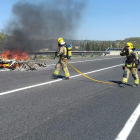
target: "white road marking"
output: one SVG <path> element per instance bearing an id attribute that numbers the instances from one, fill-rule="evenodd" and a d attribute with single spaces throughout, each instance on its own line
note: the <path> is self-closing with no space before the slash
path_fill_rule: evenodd
<path id="1" fill-rule="evenodd" d="M 122 58 L 120 57 L 111 57 L 113 58 L 109 58 L 99 59 L 89 60 L 79 61 L 71 62 L 69 61 L 70 64 L 74 63 L 78 63 L 91 61 L 95 61 L 98 60 L 96 61 L 101 60 L 105 60 L 109 59 Z M 55 64 L 49 64 L 51 65 L 46 65 L 48 66 L 57 65 Z"/>
<path id="2" fill-rule="evenodd" d="M 47 82 L 34 85 L 21 88 L 8 91 L 0 93 L 0 95 L 3 95 L 15 92 L 24 90 L 32 88 L 41 86 L 54 83 L 62 80 L 63 79 L 59 79 L 55 80 Z M 101 71 L 109 69 L 123 65 L 124 64 L 120 64 L 118 65 L 117 65 L 105 68 L 93 71 L 84 73 L 84 74 L 88 74 Z M 82 75 L 80 74 L 76 75 L 69 77 L 72 78 L 77 77 Z"/>
<path id="3" fill-rule="evenodd" d="M 122 130 L 119 134 L 115 140 L 127 140 L 127 138 L 131 132 L 131 131 L 135 124 L 140 115 L 140 103 L 135 110 L 126 123 Z"/>

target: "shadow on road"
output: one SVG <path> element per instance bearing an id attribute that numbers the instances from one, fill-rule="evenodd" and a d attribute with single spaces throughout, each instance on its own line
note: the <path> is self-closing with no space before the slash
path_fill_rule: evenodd
<path id="1" fill-rule="evenodd" d="M 113 83 L 120 84 L 123 82 L 121 81 L 120 81 L 108 80 Z"/>
<path id="2" fill-rule="evenodd" d="M 57 77 L 58 79 L 62 79 L 66 76 L 59 75 Z"/>
<path id="3" fill-rule="evenodd" d="M 118 84 L 118 85 L 122 83 L 122 81 L 117 81 L 111 80 L 109 81 L 117 84 Z M 126 85 L 129 86 L 133 86 L 127 83 Z"/>

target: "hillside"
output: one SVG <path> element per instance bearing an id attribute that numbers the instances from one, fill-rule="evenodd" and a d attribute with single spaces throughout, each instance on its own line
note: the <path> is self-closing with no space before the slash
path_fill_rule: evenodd
<path id="1" fill-rule="evenodd" d="M 18 48 L 22 50 L 29 51 L 38 51 L 42 49 L 53 50 L 57 50 L 57 39 L 42 40 L 32 39 L 28 40 L 30 39 L 20 38 L 16 38 L 9 36 L 1 34 L 0 35 L 0 51 L 2 51 L 4 49 L 9 49 Z M 128 42 L 132 42 L 135 48 L 140 49 L 140 37 L 130 37 L 132 38 L 127 38 L 123 40 L 108 41 L 100 40 L 74 40 L 64 39 L 66 43 L 72 45 L 72 50 L 81 50 L 92 51 L 90 50 L 99 51 L 103 51 L 110 47 L 115 48 L 121 48 Z"/>

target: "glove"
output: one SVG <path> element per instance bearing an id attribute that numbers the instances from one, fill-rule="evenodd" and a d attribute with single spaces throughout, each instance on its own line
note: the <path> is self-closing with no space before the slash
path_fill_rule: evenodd
<path id="1" fill-rule="evenodd" d="M 61 57 L 64 57 L 64 54 L 62 53 L 58 55 Z"/>
<path id="2" fill-rule="evenodd" d="M 55 52 L 55 57 L 59 57 L 59 53 L 57 52 Z"/>
<path id="3" fill-rule="evenodd" d="M 123 51 L 121 51 L 120 54 L 121 56 L 125 56 L 127 54 Z"/>

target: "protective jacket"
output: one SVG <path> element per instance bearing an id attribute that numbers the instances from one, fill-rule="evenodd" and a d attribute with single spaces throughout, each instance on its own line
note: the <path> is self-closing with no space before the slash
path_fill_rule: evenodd
<path id="1" fill-rule="evenodd" d="M 137 67 L 139 64 L 138 53 L 133 49 L 134 50 L 130 50 L 126 51 L 124 50 L 120 52 L 121 57 L 122 56 L 126 56 L 125 66 L 128 67 Z"/>
<path id="2" fill-rule="evenodd" d="M 66 45 L 67 47 L 66 43 L 62 45 L 60 44 L 58 45 L 59 49 L 59 51 L 57 55 L 57 56 L 61 58 L 62 57 L 67 58 L 67 50 Z"/>

